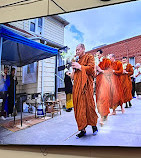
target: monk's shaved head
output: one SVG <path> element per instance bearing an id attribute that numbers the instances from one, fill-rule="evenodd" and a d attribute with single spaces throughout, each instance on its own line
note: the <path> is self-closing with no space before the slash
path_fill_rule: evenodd
<path id="1" fill-rule="evenodd" d="M 125 63 L 127 63 L 127 57 L 123 57 L 122 60 L 123 65 Z"/>
<path id="2" fill-rule="evenodd" d="M 81 43 L 77 45 L 76 50 L 76 56 L 82 57 L 85 53 L 85 45 Z"/>
<path id="3" fill-rule="evenodd" d="M 98 51 L 97 49 L 96 55 L 99 59 L 103 56 L 103 52 L 100 48 Z"/>
<path id="4" fill-rule="evenodd" d="M 111 57 L 115 58 L 115 55 L 114 54 L 110 54 L 111 56 Z"/>
<path id="5" fill-rule="evenodd" d="M 81 48 L 84 49 L 85 49 L 85 45 L 84 44 L 80 44 Z"/>
<path id="6" fill-rule="evenodd" d="M 116 61 L 115 60 L 115 55 L 114 54 L 110 54 L 109 57 L 112 62 Z"/>

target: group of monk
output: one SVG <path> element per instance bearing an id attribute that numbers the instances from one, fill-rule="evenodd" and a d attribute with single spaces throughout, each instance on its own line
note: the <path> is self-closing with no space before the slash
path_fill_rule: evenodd
<path id="1" fill-rule="evenodd" d="M 86 135 L 86 127 L 91 124 L 92 130 L 93 135 L 96 135 L 98 131 L 97 124 L 98 117 L 96 111 L 95 100 L 94 102 L 93 83 L 95 76 L 96 78 L 96 102 L 98 111 L 101 117 L 100 124 L 103 125 L 103 121 L 107 118 L 111 108 L 114 111 L 110 114 L 116 115 L 116 107 L 121 106 L 122 113 L 124 113 L 124 109 L 123 104 L 129 102 L 129 106 L 131 106 L 130 100 L 132 99 L 131 89 L 132 85 L 130 77 L 133 73 L 132 65 L 127 64 L 127 59 L 125 56 L 121 62 L 115 60 L 114 54 L 110 54 L 109 57 L 103 57 L 103 53 L 100 49 L 97 53 L 97 56 L 99 61 L 96 65 L 94 56 L 85 52 L 85 48 L 84 44 L 79 44 L 76 48 L 76 55 L 80 59 L 76 62 L 72 61 L 72 65 L 73 71 L 71 77 L 73 80 L 73 101 L 75 117 L 80 133 L 76 135 L 78 139 Z"/>
<path id="2" fill-rule="evenodd" d="M 132 86 L 131 77 L 129 76 L 133 75 L 133 69 L 131 64 L 127 63 L 127 57 L 123 57 L 122 60 L 122 61 L 115 60 L 115 56 L 114 54 L 110 54 L 106 57 L 103 57 L 103 53 L 102 50 L 98 50 L 96 56 L 98 57 L 99 61 L 99 62 L 96 66 L 97 73 L 96 76 L 96 100 L 98 111 L 101 117 L 100 122 L 101 126 L 102 125 L 104 124 L 104 120 L 107 120 L 107 118 L 110 112 L 110 109 L 113 109 L 113 112 L 109 115 L 116 115 L 116 109 L 119 105 L 123 114 L 125 111 L 123 105 L 123 103 L 126 103 L 126 108 L 128 107 L 128 103 L 130 108 L 132 105 L 130 101 L 132 100 Z M 103 58 L 102 59 L 102 60 L 99 59 Z"/>

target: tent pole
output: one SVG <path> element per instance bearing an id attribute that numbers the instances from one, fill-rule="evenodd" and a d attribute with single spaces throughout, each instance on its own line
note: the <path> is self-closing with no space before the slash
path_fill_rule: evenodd
<path id="1" fill-rule="evenodd" d="M 58 55 L 54 56 L 56 57 L 55 60 L 55 98 L 57 101 L 57 95 L 58 89 L 57 80 L 57 76 L 56 76 L 58 73 L 58 64 L 57 59 L 58 61 Z"/>
<path id="2" fill-rule="evenodd" d="M 42 85 L 41 94 L 42 106 L 42 110 L 44 106 L 44 97 L 43 99 L 44 91 L 44 60 L 42 60 Z M 45 118 L 45 111 L 43 109 L 44 116 Z"/>
<path id="3" fill-rule="evenodd" d="M 42 60 L 42 85 L 41 94 L 43 100 L 44 88 L 44 60 Z"/>
<path id="4" fill-rule="evenodd" d="M 20 97 L 20 101 L 21 109 L 21 128 L 22 126 L 22 113 L 23 109 L 22 102 L 22 97 Z M 21 57 L 21 56 L 19 48 L 19 44 L 17 42 L 17 49 L 20 61 L 20 65 L 21 65 L 21 60 L 22 62 Z M 22 67 L 20 67 L 20 68 L 21 68 Z M 21 74 L 21 71 L 20 72 Z"/>
<path id="5" fill-rule="evenodd" d="M 15 115 L 16 115 L 16 108 L 15 108 L 15 78 L 14 78 L 14 108 L 13 108 L 13 114 L 14 114 L 14 124 L 15 124 Z M 15 76 L 14 76 L 15 77 Z"/>
<path id="6" fill-rule="evenodd" d="M 0 81 L 2 79 L 1 76 L 2 76 L 1 73 L 1 62 L 2 50 L 3 38 L 4 37 L 0 37 Z M 0 98 L 0 99 L 4 99 L 2 98 Z"/>
<path id="7" fill-rule="evenodd" d="M 0 73 L 1 71 L 1 60 L 2 50 L 3 38 L 4 37 L 0 37 Z"/>

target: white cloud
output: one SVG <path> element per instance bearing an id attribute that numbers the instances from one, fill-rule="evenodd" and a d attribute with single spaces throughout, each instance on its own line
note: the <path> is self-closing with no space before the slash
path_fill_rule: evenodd
<path id="1" fill-rule="evenodd" d="M 65 29 L 65 38 L 64 36 L 65 40 L 64 45 L 66 45 L 71 49 L 69 51 L 75 55 L 75 49 L 76 45 L 77 45 L 81 42 L 74 37 L 78 34 L 72 32 L 71 33 L 69 29 Z"/>
<path id="2" fill-rule="evenodd" d="M 71 23 L 70 24 L 70 28 L 73 24 L 81 33 L 82 31 L 83 35 L 84 43 L 86 47 L 86 51 L 90 50 L 94 47 L 99 45 L 112 43 L 128 38 L 141 34 L 141 22 L 140 18 L 141 16 L 140 7 L 141 1 L 135 1 L 137 2 L 124 3 L 122 4 L 105 7 L 83 11 L 65 14 L 61 16 Z M 81 40 L 75 38 L 76 34 L 66 27 L 65 32 L 65 45 L 67 45 L 71 48 L 70 52 L 71 51 L 75 52 L 75 48 L 77 44 L 81 43 Z"/>

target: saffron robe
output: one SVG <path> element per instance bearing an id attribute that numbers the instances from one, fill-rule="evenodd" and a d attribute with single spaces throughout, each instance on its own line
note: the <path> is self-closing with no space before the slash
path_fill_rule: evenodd
<path id="1" fill-rule="evenodd" d="M 112 89 L 111 94 L 112 92 L 111 99 L 111 107 L 109 107 L 115 110 L 119 104 L 122 108 L 123 100 L 123 90 L 120 78 L 121 74 L 122 76 L 123 70 L 122 63 L 119 61 L 114 61 L 116 62 L 111 62 L 111 66 L 110 66 L 112 70 L 116 70 L 115 71 L 112 75 L 111 77 L 112 85 L 111 83 L 112 87 L 111 87 Z"/>
<path id="2" fill-rule="evenodd" d="M 106 116 L 110 113 L 110 109 L 109 109 L 111 105 L 111 77 L 112 74 L 110 68 L 109 70 L 111 63 L 112 62 L 108 59 L 104 58 L 102 62 L 100 62 L 98 66 L 103 70 L 104 70 L 104 73 L 101 73 L 97 75 L 96 80 L 96 99 L 97 107 L 98 111 L 101 116 L 102 117 Z"/>
<path id="3" fill-rule="evenodd" d="M 74 78 L 73 93 L 73 101 L 75 117 L 78 126 L 78 130 L 80 130 L 84 129 L 87 125 L 96 126 L 98 117 L 95 111 L 95 106 L 93 92 L 93 85 L 94 67 L 95 67 L 94 62 L 94 58 L 93 56 L 89 54 L 86 54 L 80 58 L 79 61 L 78 61 L 81 66 L 81 70 L 76 70 L 74 74 Z"/>
<path id="4" fill-rule="evenodd" d="M 120 76 L 121 82 L 123 89 L 123 102 L 125 103 L 130 101 L 131 99 L 132 101 L 132 84 L 131 77 L 129 76 L 133 75 L 133 69 L 131 64 L 127 64 L 126 69 L 125 70 L 129 73 L 127 74 L 123 74 Z"/>

